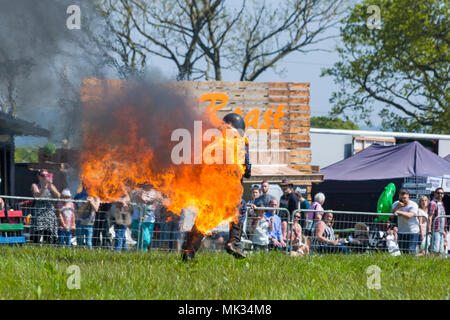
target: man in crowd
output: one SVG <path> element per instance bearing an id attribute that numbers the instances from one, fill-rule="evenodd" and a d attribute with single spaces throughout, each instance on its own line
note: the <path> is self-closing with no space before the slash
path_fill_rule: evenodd
<path id="1" fill-rule="evenodd" d="M 279 205 L 280 207 L 288 210 L 290 215 L 293 215 L 293 212 L 298 209 L 298 198 L 293 189 L 293 185 L 288 179 L 283 179 L 280 185 L 283 192 L 283 194 L 280 199 Z M 287 221 L 288 217 L 286 216 L 286 212 L 280 211 L 279 215 L 283 217 L 282 220 L 282 232 L 284 241 L 288 240 L 287 239 Z"/>
<path id="2" fill-rule="evenodd" d="M 264 180 L 261 184 L 261 195 L 254 201 L 255 206 L 260 207 L 268 207 L 269 205 L 270 200 L 274 199 L 274 197 L 268 193 L 269 189 L 269 185 L 268 181 Z"/>
<path id="3" fill-rule="evenodd" d="M 437 188 L 434 193 L 434 196 L 432 200 L 429 204 L 429 208 L 428 212 L 429 216 L 429 229 L 430 233 L 433 230 L 432 245 L 431 251 L 435 254 L 443 253 L 445 244 L 447 238 L 446 227 L 446 218 L 438 218 L 445 215 L 445 210 L 443 202 L 444 192 L 443 188 Z M 434 231 L 432 228 L 434 226 Z"/>
<path id="4" fill-rule="evenodd" d="M 420 233 L 420 227 L 419 222 L 417 217 L 418 213 L 418 205 L 414 201 L 410 200 L 410 196 L 409 191 L 405 189 L 401 189 L 399 192 L 399 200 L 393 203 L 391 213 L 394 213 L 398 215 L 398 237 L 400 250 L 404 253 L 414 254 L 416 253 L 416 249 L 419 243 Z"/>
<path id="5" fill-rule="evenodd" d="M 277 210 L 271 210 L 267 211 L 264 217 L 270 221 L 269 230 L 269 242 L 270 240 L 269 247 L 271 249 L 277 249 L 282 248 L 287 246 L 282 236 L 281 224 L 281 220 L 277 214 Z M 271 199 L 268 206 L 272 208 L 278 208 L 278 201 L 275 199 Z"/>

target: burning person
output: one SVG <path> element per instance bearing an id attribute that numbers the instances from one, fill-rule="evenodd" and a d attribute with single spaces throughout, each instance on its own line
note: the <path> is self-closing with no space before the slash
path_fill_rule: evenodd
<path id="1" fill-rule="evenodd" d="M 246 203 L 242 199 L 240 204 L 237 204 L 238 208 L 238 214 L 237 221 L 232 221 L 230 224 L 230 228 L 229 239 L 226 245 L 226 251 L 230 254 L 237 258 L 246 258 L 245 254 L 241 248 L 240 243 L 246 212 Z M 188 234 L 183 249 L 182 259 L 185 261 L 192 260 L 199 249 L 204 236 L 197 228 L 195 224 L 192 229 Z M 245 129 L 245 121 L 241 115 L 234 113 L 230 113 L 223 118 L 224 128 L 238 131 L 240 137 L 243 137 Z M 248 143 L 246 140 L 245 145 L 245 153 L 244 155 L 245 159 L 243 165 L 243 176 L 241 179 L 241 184 L 243 177 L 248 178 L 251 176 L 251 166 L 249 158 Z"/>

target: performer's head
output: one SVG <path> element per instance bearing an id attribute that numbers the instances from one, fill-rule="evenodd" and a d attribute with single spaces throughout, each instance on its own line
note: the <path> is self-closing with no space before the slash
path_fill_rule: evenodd
<path id="1" fill-rule="evenodd" d="M 240 134 L 242 136 L 244 135 L 245 127 L 245 122 L 242 116 L 236 113 L 228 113 L 223 119 L 224 123 L 228 124 L 229 125 L 233 128 L 237 130 Z"/>

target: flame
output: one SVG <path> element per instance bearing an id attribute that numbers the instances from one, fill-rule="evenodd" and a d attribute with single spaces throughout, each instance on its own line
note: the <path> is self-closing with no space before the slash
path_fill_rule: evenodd
<path id="1" fill-rule="evenodd" d="M 149 183 L 170 199 L 166 209 L 179 215 L 184 208 L 192 207 L 196 209 L 197 218 L 195 223 L 199 231 L 205 234 L 224 221 L 231 221 L 236 219 L 236 215 L 243 191 L 241 180 L 244 170 L 242 158 L 245 153 L 245 138 L 235 134 L 228 134 L 230 129 L 226 124 L 220 127 L 222 134 L 213 138 L 211 143 L 207 144 L 202 141 L 202 154 L 206 156 L 202 164 L 185 164 L 175 165 L 167 158 L 167 164 L 162 166 L 155 161 L 155 157 L 161 150 L 156 148 L 147 138 L 140 135 L 142 128 L 141 114 L 132 103 L 125 103 L 112 112 L 108 110 L 107 106 L 99 107 L 99 116 L 112 117 L 115 123 L 121 124 L 108 130 L 107 134 L 99 134 L 99 128 L 93 123 L 85 123 L 83 127 L 83 145 L 81 157 L 81 177 L 89 195 L 97 196 L 103 201 L 113 202 L 130 190 L 138 188 L 140 184 Z M 160 138 L 168 140 L 156 145 L 171 149 L 170 134 L 173 127 L 162 125 L 159 129 L 164 131 Z M 230 154 L 234 155 L 234 162 L 229 164 L 205 163 L 215 157 L 221 157 L 217 152 L 223 150 L 223 158 Z M 212 127 L 212 122 L 209 116 L 204 118 L 208 124 L 203 130 Z M 179 112 L 191 112 L 188 110 Z"/>

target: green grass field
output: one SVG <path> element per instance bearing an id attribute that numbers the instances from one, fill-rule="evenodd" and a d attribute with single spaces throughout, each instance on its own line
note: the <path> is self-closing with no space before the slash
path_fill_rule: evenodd
<path id="1" fill-rule="evenodd" d="M 358 255 L 348 256 L 334 255 L 302 257 L 290 257 L 281 252 L 253 253 L 245 260 L 237 260 L 223 252 L 201 252 L 194 263 L 181 263 L 179 254 L 163 252 L 138 253 L 134 252 L 120 253 L 98 250 L 51 248 L 26 246 L 22 247 L 0 247 L 0 299 L 7 299 L 450 299 L 450 260 L 441 258 L 376 255 Z M 381 289 L 368 289 L 366 268 L 376 264 L 381 270 Z M 73 264 L 80 268 L 80 289 L 68 289 L 67 280 L 70 275 L 66 269 Z"/>

